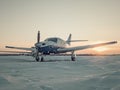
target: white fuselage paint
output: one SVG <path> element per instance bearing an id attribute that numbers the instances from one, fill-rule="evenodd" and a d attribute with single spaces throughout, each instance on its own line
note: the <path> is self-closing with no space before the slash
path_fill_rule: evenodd
<path id="1" fill-rule="evenodd" d="M 66 42 L 63 40 L 59 38 L 55 37 L 51 38 L 48 38 L 43 41 L 44 42 L 36 43 L 36 47 L 37 46 L 39 52 L 45 54 L 58 53 L 57 50 L 57 49 L 61 48 L 65 48 L 66 46 Z"/>

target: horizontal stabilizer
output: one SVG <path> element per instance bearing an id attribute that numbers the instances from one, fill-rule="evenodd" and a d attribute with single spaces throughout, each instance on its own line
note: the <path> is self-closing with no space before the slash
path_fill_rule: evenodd
<path id="1" fill-rule="evenodd" d="M 87 41 L 89 40 L 72 40 L 69 42 L 82 42 Z"/>
<path id="2" fill-rule="evenodd" d="M 80 42 L 89 41 L 87 40 L 71 40 L 72 35 L 71 33 L 66 41 L 66 42 L 69 46 L 71 42 Z"/>

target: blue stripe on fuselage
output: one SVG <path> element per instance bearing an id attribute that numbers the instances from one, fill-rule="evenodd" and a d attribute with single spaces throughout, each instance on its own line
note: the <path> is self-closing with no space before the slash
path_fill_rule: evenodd
<path id="1" fill-rule="evenodd" d="M 42 47 L 38 47 L 38 51 L 41 53 L 45 54 L 56 53 L 57 53 L 57 49 L 62 47 L 53 46 L 49 45 L 49 46 Z"/>

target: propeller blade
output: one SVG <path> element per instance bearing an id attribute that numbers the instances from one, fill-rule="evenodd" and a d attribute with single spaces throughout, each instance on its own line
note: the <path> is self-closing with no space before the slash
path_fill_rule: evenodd
<path id="1" fill-rule="evenodd" d="M 40 41 L 40 31 L 38 31 L 37 39 L 37 43 L 41 42 Z"/>
<path id="2" fill-rule="evenodd" d="M 35 44 L 35 48 L 36 50 L 33 55 L 35 57 L 36 61 L 39 61 L 39 50 L 37 49 L 39 49 L 38 45 L 40 42 L 40 31 L 38 31 L 37 38 L 37 43 Z"/>

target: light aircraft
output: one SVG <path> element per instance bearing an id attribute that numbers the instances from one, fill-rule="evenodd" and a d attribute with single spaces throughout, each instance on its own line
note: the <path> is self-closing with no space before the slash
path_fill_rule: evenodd
<path id="1" fill-rule="evenodd" d="M 71 60 L 74 61 L 75 61 L 76 54 L 74 52 L 78 50 L 81 50 L 91 48 L 98 47 L 106 45 L 114 44 L 118 42 L 116 41 L 114 41 L 102 43 L 89 45 L 80 46 L 72 47 L 67 48 L 66 45 L 66 44 L 70 45 L 71 42 L 88 41 L 86 40 L 71 40 L 71 33 L 69 36 L 67 40 L 66 41 L 62 39 L 57 37 L 53 37 L 45 39 L 44 41 L 40 41 L 40 31 L 38 31 L 37 38 L 37 43 L 35 43 L 34 47 L 28 48 L 20 47 L 6 46 L 6 48 L 18 49 L 23 50 L 31 51 L 31 55 L 36 58 L 34 59 L 38 62 L 39 61 L 43 62 L 44 61 L 44 57 L 45 55 L 58 54 L 62 53 L 71 52 Z"/>

